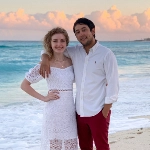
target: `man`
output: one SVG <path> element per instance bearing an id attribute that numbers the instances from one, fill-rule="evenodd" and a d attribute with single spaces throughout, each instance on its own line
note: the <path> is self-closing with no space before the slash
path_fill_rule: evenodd
<path id="1" fill-rule="evenodd" d="M 76 96 L 76 102 L 77 122 L 79 143 L 81 150 L 93 150 L 93 140 L 97 150 L 109 150 L 108 137 L 108 133 L 110 118 L 111 111 L 110 109 L 113 102 L 117 101 L 119 88 L 118 83 L 118 75 L 117 62 L 113 52 L 109 49 L 99 44 L 99 43 L 95 38 L 95 27 L 94 23 L 90 20 L 86 18 L 80 18 L 74 23 L 73 30 L 77 39 L 82 45 L 78 45 L 73 47 L 67 47 L 68 56 L 72 59 L 72 61 L 74 68 L 76 87 L 77 91 Z M 40 74 L 44 76 L 46 71 L 49 75 L 49 57 L 45 54 L 43 54 L 42 63 L 40 71 Z"/>

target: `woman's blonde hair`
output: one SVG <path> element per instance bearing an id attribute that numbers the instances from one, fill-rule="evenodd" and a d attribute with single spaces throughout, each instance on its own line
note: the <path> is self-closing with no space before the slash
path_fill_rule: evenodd
<path id="1" fill-rule="evenodd" d="M 68 34 L 66 30 L 60 27 L 56 27 L 56 28 L 51 29 L 53 30 L 48 31 L 48 32 L 44 37 L 43 44 L 47 54 L 51 57 L 53 56 L 53 50 L 51 46 L 51 43 L 52 37 L 55 33 L 56 34 L 60 33 L 64 35 L 66 40 L 66 44 L 68 47 L 69 42 L 69 38 Z"/>

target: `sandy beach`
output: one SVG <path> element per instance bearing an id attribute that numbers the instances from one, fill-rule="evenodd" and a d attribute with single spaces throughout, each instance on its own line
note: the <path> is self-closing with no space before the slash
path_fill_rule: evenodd
<path id="1" fill-rule="evenodd" d="M 112 134 L 110 134 L 109 137 L 110 150 L 150 150 L 150 128 L 140 128 L 136 129 L 124 131 L 122 131 Z M 137 117 L 133 117 L 136 118 L 146 118 L 150 120 L 150 116 L 141 116 Z"/>

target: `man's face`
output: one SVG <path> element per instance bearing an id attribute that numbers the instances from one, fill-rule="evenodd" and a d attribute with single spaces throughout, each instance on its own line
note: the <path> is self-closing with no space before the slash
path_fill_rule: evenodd
<path id="1" fill-rule="evenodd" d="M 95 29 L 94 28 L 90 31 L 89 27 L 87 25 L 83 24 L 77 24 L 75 27 L 75 35 L 77 39 L 83 46 L 87 46 L 91 44 L 93 40 L 95 40 L 93 35 L 95 34 Z"/>

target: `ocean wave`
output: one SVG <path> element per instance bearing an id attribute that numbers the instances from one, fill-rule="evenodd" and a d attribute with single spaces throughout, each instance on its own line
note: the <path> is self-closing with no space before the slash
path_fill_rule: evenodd
<path id="1" fill-rule="evenodd" d="M 11 48 L 13 46 L 1 45 L 0 44 L 0 49 L 3 48 L 1 49 L 7 48 Z"/>

